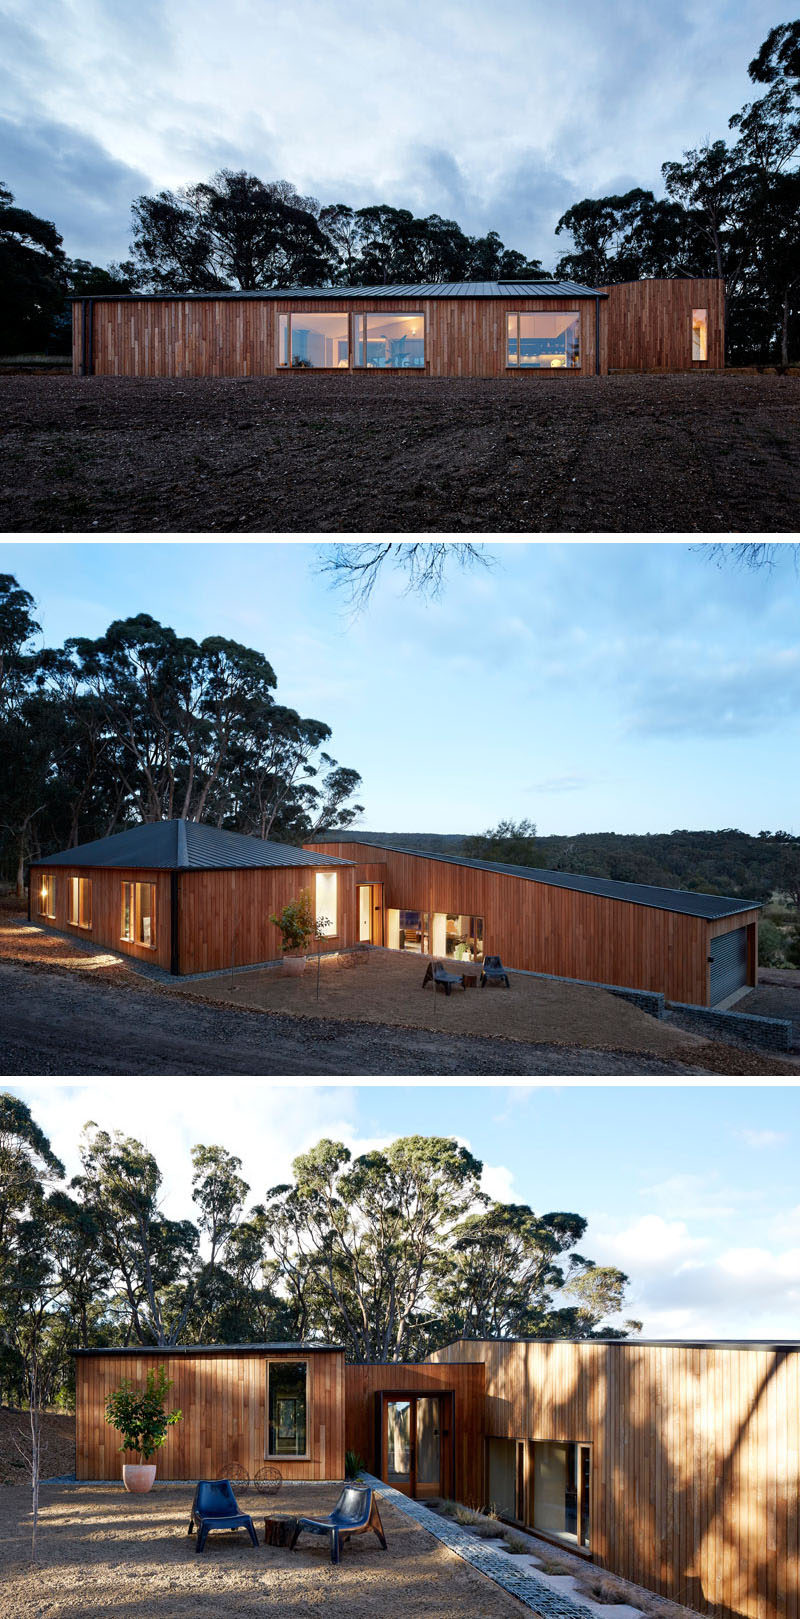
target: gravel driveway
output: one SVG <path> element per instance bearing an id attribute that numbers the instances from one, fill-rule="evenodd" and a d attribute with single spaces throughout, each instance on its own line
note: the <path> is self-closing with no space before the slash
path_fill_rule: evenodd
<path id="1" fill-rule="evenodd" d="M 389 1075 L 398 1077 L 428 1075 L 696 1075 L 709 1070 L 637 1054 L 435 1034 L 426 1030 L 282 1016 L 210 1006 L 130 981 L 120 987 L 72 972 L 52 973 L 3 962 L 0 966 L 0 1073 L 9 1076 L 118 1074 L 123 1075 Z"/>

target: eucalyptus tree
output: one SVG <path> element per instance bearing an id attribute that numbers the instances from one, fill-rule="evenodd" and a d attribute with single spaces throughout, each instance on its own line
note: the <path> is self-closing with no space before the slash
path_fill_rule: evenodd
<path id="1" fill-rule="evenodd" d="M 371 541 L 337 543 L 318 552 L 318 572 L 330 576 L 333 585 L 344 589 L 353 608 L 360 609 L 366 606 L 379 577 L 387 564 L 406 579 L 406 590 L 435 599 L 441 592 L 447 570 L 452 564 L 464 570 L 478 565 L 488 567 L 493 564 L 483 545 L 466 542 L 397 542 Z"/>

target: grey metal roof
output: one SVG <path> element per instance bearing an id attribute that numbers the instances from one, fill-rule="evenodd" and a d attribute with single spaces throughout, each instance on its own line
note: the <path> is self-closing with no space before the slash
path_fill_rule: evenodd
<path id="1" fill-rule="evenodd" d="M 430 283 L 348 286 L 269 288 L 247 291 L 234 290 L 178 293 L 114 293 L 92 296 L 94 302 L 106 301 L 256 299 L 363 299 L 506 298 L 606 298 L 608 293 L 569 281 L 544 279 L 537 281 L 462 283 Z M 84 298 L 76 296 L 67 301 L 82 302 Z"/>
<path id="2" fill-rule="evenodd" d="M 242 1352 L 260 1353 L 265 1352 L 296 1352 L 306 1354 L 313 1352 L 344 1352 L 344 1345 L 337 1343 L 301 1342 L 276 1342 L 184 1345 L 139 1345 L 78 1349 L 73 1350 L 72 1354 L 77 1357 L 132 1355 L 136 1356 L 154 1354 L 163 1356 L 180 1354 L 185 1355 L 227 1354 Z"/>
<path id="3" fill-rule="evenodd" d="M 460 1338 L 443 1347 L 450 1349 L 469 1344 L 581 1344 L 620 1348 L 655 1347 L 669 1347 L 693 1349 L 706 1348 L 765 1350 L 800 1350 L 800 1339 L 718 1339 L 702 1337 L 695 1339 L 653 1339 L 634 1335 L 625 1339 L 596 1337 L 592 1338 L 520 1337 L 471 1339 Z M 430 1364 L 453 1364 L 449 1362 L 430 1362 Z"/>
<path id="4" fill-rule="evenodd" d="M 139 825 L 112 836 L 90 842 L 31 862 L 34 866 L 107 867 L 183 870 L 282 867 L 344 866 L 352 864 L 332 856 L 313 854 L 301 848 L 226 831 L 208 825 L 179 819 Z"/>
<path id="5" fill-rule="evenodd" d="M 711 920 L 760 908 L 760 902 L 737 899 L 637 883 L 633 883 L 518 865 L 490 862 L 403 846 L 401 842 L 376 834 L 343 831 L 317 838 L 316 842 L 360 843 L 374 847 L 383 847 L 398 853 L 488 872 L 500 874 L 631 903 Z"/>

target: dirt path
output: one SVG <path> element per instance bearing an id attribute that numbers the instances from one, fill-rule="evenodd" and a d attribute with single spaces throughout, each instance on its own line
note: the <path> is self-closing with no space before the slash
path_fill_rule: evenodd
<path id="1" fill-rule="evenodd" d="M 0 1073 L 9 1076 L 118 1074 L 123 1075 L 390 1075 L 399 1077 L 425 1075 L 699 1075 L 713 1070 L 633 1054 L 434 1034 L 424 1030 L 301 1018 L 213 1007 L 129 984 L 123 988 L 71 973 L 28 972 L 24 967 L 0 962 Z"/>
<path id="2" fill-rule="evenodd" d="M 243 379 L 142 379 L 0 376 L 0 513 L 5 531 L 84 532 L 194 531 L 229 532 L 788 532 L 796 529 L 800 489 L 800 378 L 691 372 L 677 376 L 521 377 L 486 380 L 314 375 Z"/>

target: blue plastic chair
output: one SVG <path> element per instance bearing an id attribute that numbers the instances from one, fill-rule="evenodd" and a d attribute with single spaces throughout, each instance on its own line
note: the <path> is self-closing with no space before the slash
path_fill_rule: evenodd
<path id="1" fill-rule="evenodd" d="M 335 1565 L 339 1564 L 342 1543 L 353 1534 L 365 1532 L 371 1527 L 384 1550 L 387 1546 L 377 1502 L 370 1487 L 349 1484 L 342 1491 L 331 1513 L 326 1518 L 316 1519 L 302 1517 L 298 1518 L 289 1548 L 294 1550 L 300 1531 L 329 1536 L 331 1561 Z"/>
<path id="2" fill-rule="evenodd" d="M 196 1487 L 187 1534 L 191 1535 L 196 1523 L 197 1527 L 196 1553 L 203 1552 L 208 1534 L 212 1530 L 229 1530 L 246 1529 L 254 1546 L 258 1546 L 258 1540 L 251 1516 L 240 1511 L 229 1480 L 223 1479 L 214 1481 L 199 1481 Z"/>

